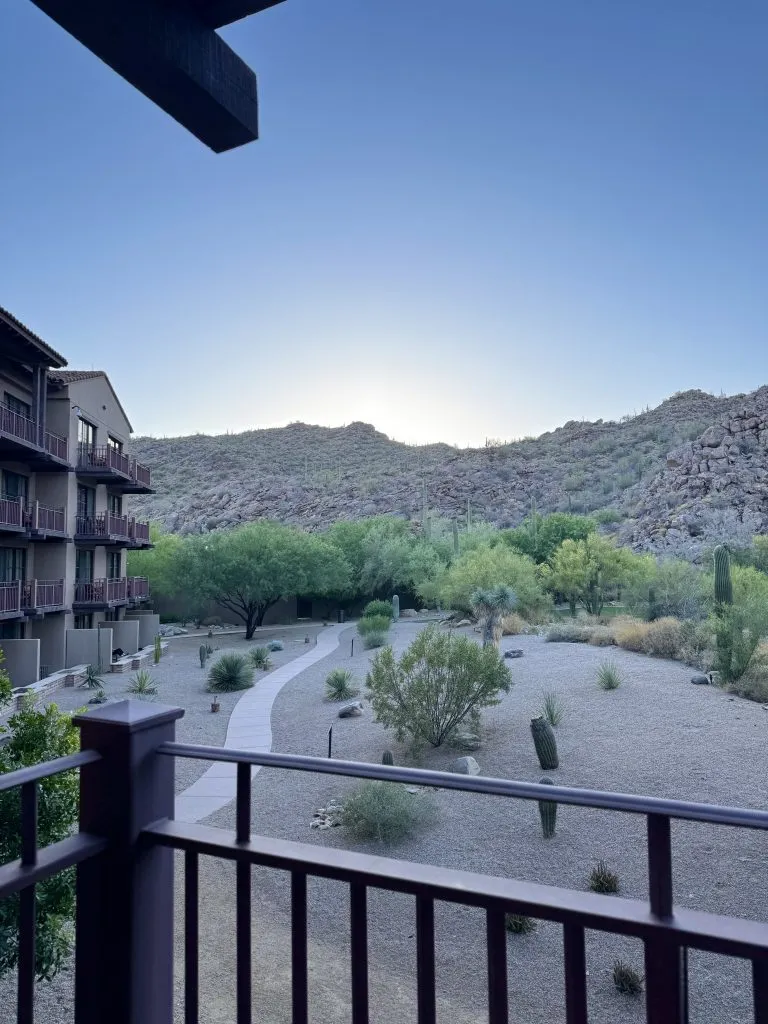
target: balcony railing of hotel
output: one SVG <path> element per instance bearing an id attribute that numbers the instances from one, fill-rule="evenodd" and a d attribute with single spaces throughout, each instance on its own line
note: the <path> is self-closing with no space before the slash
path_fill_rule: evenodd
<path id="1" fill-rule="evenodd" d="M 78 468 L 88 471 L 100 470 L 113 472 L 144 487 L 150 487 L 151 476 L 150 470 L 111 445 L 95 445 L 79 444 L 78 449 Z"/>
<path id="2" fill-rule="evenodd" d="M 6 405 L 0 402 L 0 432 L 35 447 L 39 445 L 39 429 L 36 421 L 11 409 Z M 67 439 L 47 430 L 44 435 L 44 448 L 51 455 L 63 461 L 68 461 L 68 444 Z"/>
<path id="3" fill-rule="evenodd" d="M 26 611 L 41 610 L 64 607 L 64 580 L 41 580 L 33 579 L 23 582 L 21 594 L 21 608 Z"/>
<path id="4" fill-rule="evenodd" d="M 76 523 L 76 536 L 90 539 L 94 538 L 107 540 L 112 539 L 123 540 L 127 543 L 141 544 L 149 543 L 150 537 L 149 523 L 137 521 L 130 517 L 118 515 L 108 512 L 91 515 L 77 516 Z"/>
<path id="5" fill-rule="evenodd" d="M 16 497 L 4 497 L 0 499 L 0 526 L 22 529 L 24 523 L 24 503 L 22 498 Z"/>
<path id="6" fill-rule="evenodd" d="M 64 534 L 66 529 L 65 509 L 61 508 L 53 508 L 36 501 L 25 504 L 21 497 L 2 497 L 0 501 L 0 527 L 23 528 L 36 532 L 52 532 Z"/>
<path id="7" fill-rule="evenodd" d="M 506 914 L 512 913 L 557 923 L 562 929 L 564 974 L 562 980 L 567 1024 L 588 1024 L 586 932 L 599 931 L 637 938 L 645 945 L 646 1024 L 688 1024 L 688 949 L 745 959 L 751 966 L 754 1022 L 768 1023 L 768 926 L 765 922 L 691 910 L 673 904 L 671 821 L 768 830 L 768 812 L 423 770 L 276 753 L 261 753 L 176 743 L 174 730 L 183 710 L 127 701 L 98 708 L 78 717 L 82 750 L 74 755 L 0 776 L 0 792 L 21 789 L 21 858 L 0 868 L 0 899 L 18 895 L 18 1022 L 32 1021 L 35 979 L 35 885 L 74 865 L 77 875 L 74 1019 L 80 1024 L 126 1023 L 171 1024 L 174 1018 L 174 853 L 183 853 L 183 1018 L 186 1024 L 200 1021 L 200 857 L 217 857 L 235 864 L 235 991 L 237 1024 L 253 1022 L 252 888 L 254 867 L 279 871 L 290 878 L 291 971 L 285 994 L 293 1024 L 308 1024 L 310 1006 L 308 912 L 309 881 L 320 877 L 348 888 L 350 913 L 350 986 L 337 997 L 351 1005 L 351 1024 L 368 1024 L 370 1018 L 368 893 L 382 889 L 412 898 L 415 924 L 415 1018 L 421 1024 L 435 1024 L 440 994 L 435 913 L 441 902 L 483 909 L 487 1008 L 476 1012 L 492 1024 L 508 1024 L 510 1015 Z M 252 830 L 252 766 L 362 778 L 525 800 L 553 800 L 567 805 L 640 815 L 646 821 L 649 900 L 644 901 L 560 888 L 262 836 Z M 228 764 L 236 781 L 235 832 L 174 821 L 174 759 L 191 758 Z M 37 849 L 36 824 L 39 785 L 49 776 L 79 768 L 80 809 L 79 832 L 44 849 Z"/>
<path id="8" fill-rule="evenodd" d="M 79 605 L 102 605 L 116 603 L 127 603 L 128 599 L 138 600 L 147 598 L 149 594 L 149 586 L 147 578 L 143 577 L 100 578 L 88 581 L 76 581 L 74 602 Z"/>
<path id="9" fill-rule="evenodd" d="M 142 600 L 149 597 L 149 583 L 147 577 L 128 577 L 128 595 L 131 600 Z"/>

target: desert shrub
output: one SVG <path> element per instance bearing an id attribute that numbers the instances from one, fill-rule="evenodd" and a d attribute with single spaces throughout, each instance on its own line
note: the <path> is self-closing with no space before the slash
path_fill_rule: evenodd
<path id="1" fill-rule="evenodd" d="M 157 694 L 158 690 L 151 674 L 148 670 L 143 669 L 137 671 L 130 681 L 131 685 L 128 688 L 127 692 L 137 697 L 153 696 Z"/>
<path id="2" fill-rule="evenodd" d="M 376 720 L 394 731 L 400 741 L 409 735 L 416 741 L 425 741 L 434 746 L 440 746 L 461 722 L 475 720 L 482 708 L 498 704 L 502 693 L 511 687 L 511 674 L 494 646 L 481 647 L 468 638 L 438 631 L 434 625 L 420 632 L 398 661 L 390 647 L 374 657 L 367 679 L 371 702 Z"/>
<path id="3" fill-rule="evenodd" d="M 615 663 L 611 661 L 605 661 L 599 667 L 597 677 L 598 686 L 602 689 L 607 690 L 613 690 L 619 687 L 622 681 L 620 673 Z"/>
<path id="4" fill-rule="evenodd" d="M 503 617 L 501 622 L 502 632 L 503 636 L 523 634 L 527 632 L 529 625 L 527 621 L 520 615 L 513 611 L 512 613 Z"/>
<path id="5" fill-rule="evenodd" d="M 372 615 L 360 619 L 357 626 L 358 633 L 363 637 L 371 633 L 386 633 L 390 627 L 392 621 L 390 616 Z"/>
<path id="6" fill-rule="evenodd" d="M 638 995 L 642 990 L 643 981 L 642 976 L 629 965 L 620 960 L 616 960 L 613 967 L 612 976 L 614 985 L 619 993 L 627 995 Z"/>
<path id="7" fill-rule="evenodd" d="M 253 666 L 249 659 L 242 655 L 234 653 L 224 653 L 211 667 L 208 679 L 208 688 L 210 692 L 230 692 L 246 689 L 253 685 Z"/>
<path id="8" fill-rule="evenodd" d="M 284 650 L 284 642 L 278 639 L 274 639 L 269 641 L 266 646 L 270 652 L 276 652 Z"/>
<path id="9" fill-rule="evenodd" d="M 714 667 L 724 683 L 729 684 L 737 682 L 748 671 L 753 657 L 766 630 L 766 616 L 768 609 L 751 603 L 742 605 L 722 606 L 712 621 L 716 641 L 714 659 Z"/>
<path id="10" fill-rule="evenodd" d="M 533 918 L 523 915 L 508 913 L 505 916 L 505 926 L 507 931 L 512 934 L 528 934 L 532 932 L 536 929 L 536 922 Z"/>
<path id="11" fill-rule="evenodd" d="M 329 672 L 325 680 L 326 698 L 331 701 L 338 701 L 350 699 L 358 694 L 359 690 L 350 685 L 353 675 L 351 671 L 341 668 L 336 668 Z"/>
<path id="12" fill-rule="evenodd" d="M 619 877 L 615 872 L 611 871 L 607 864 L 604 860 L 600 859 L 596 863 L 590 873 L 588 881 L 589 888 L 596 893 L 607 894 L 613 894 L 618 892 L 619 888 Z"/>
<path id="13" fill-rule="evenodd" d="M 98 689 L 103 687 L 103 682 L 101 676 L 101 671 L 97 665 L 90 664 L 85 667 L 82 685 L 87 688 L 92 689 Z"/>
<path id="14" fill-rule="evenodd" d="M 613 629 L 609 626 L 600 624 L 592 627 L 591 635 L 588 641 L 590 645 L 600 647 L 614 646 L 616 642 Z"/>
<path id="15" fill-rule="evenodd" d="M 650 624 L 630 617 L 622 617 L 615 618 L 612 628 L 616 645 L 626 650 L 641 653 L 645 652 L 645 646 Z"/>
<path id="16" fill-rule="evenodd" d="M 392 603 L 384 600 L 373 600 L 366 605 L 363 611 L 363 617 L 368 618 L 376 616 L 377 617 L 382 616 L 392 620 L 393 616 L 393 608 Z"/>
<path id="17" fill-rule="evenodd" d="M 269 656 L 270 652 L 268 646 L 257 646 L 249 652 L 250 660 L 254 668 L 266 671 L 272 667 L 272 663 Z"/>
<path id="18" fill-rule="evenodd" d="M 594 628 L 578 624 L 574 622 L 553 623 L 548 629 L 546 635 L 546 640 L 550 642 L 585 643 L 589 642 L 593 634 Z"/>
<path id="19" fill-rule="evenodd" d="M 565 707 L 561 699 L 555 691 L 550 690 L 543 693 L 540 714 L 551 726 L 555 727 L 559 725 L 565 713 Z"/>
<path id="20" fill-rule="evenodd" d="M 377 649 L 385 646 L 387 640 L 385 632 L 368 632 L 363 638 L 363 645 L 365 650 Z"/>
<path id="21" fill-rule="evenodd" d="M 421 595 L 439 601 L 442 607 L 455 609 L 467 613 L 472 611 L 472 595 L 476 590 L 508 586 L 515 594 L 517 599 L 516 611 L 531 622 L 551 611 L 551 599 L 545 593 L 532 559 L 519 553 L 503 543 L 492 546 L 484 545 L 464 553 L 437 578 L 429 588 L 429 595 L 424 588 L 419 588 Z"/>
<path id="22" fill-rule="evenodd" d="M 222 622 L 221 618 L 217 616 L 211 616 L 206 618 L 202 619 L 200 625 L 204 627 L 216 627 L 221 626 Z"/>
<path id="23" fill-rule="evenodd" d="M 678 658 L 680 654 L 682 643 L 680 623 L 675 617 L 664 617 L 649 623 L 644 643 L 646 653 L 658 657 L 672 659 Z"/>
<path id="24" fill-rule="evenodd" d="M 343 802 L 342 824 L 357 840 L 375 840 L 389 844 L 407 838 L 433 822 L 437 816 L 437 806 L 433 796 L 428 793 L 409 794 L 406 787 L 396 783 L 373 781 L 365 781 Z"/>
<path id="25" fill-rule="evenodd" d="M 713 640 L 713 630 L 709 622 L 695 622 L 691 620 L 683 620 L 680 624 L 680 643 L 679 658 L 686 663 L 702 670 L 708 667 L 711 657 L 710 651 Z"/>

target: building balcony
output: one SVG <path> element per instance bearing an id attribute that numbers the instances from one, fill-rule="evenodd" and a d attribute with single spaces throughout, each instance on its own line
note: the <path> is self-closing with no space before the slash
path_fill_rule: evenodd
<path id="1" fill-rule="evenodd" d="M 24 517 L 25 528 L 30 540 L 37 541 L 49 539 L 67 539 L 65 509 L 49 507 L 38 502 L 30 502 L 25 510 Z"/>
<path id="2" fill-rule="evenodd" d="M 19 498 L 0 498 L 0 531 L 22 532 L 26 529 L 25 522 L 25 511 L 23 499 Z"/>
<path id="3" fill-rule="evenodd" d="M 548 984 L 534 996 L 552 1020 L 583 1024 L 595 1018 L 586 953 L 596 934 L 630 938 L 643 950 L 646 1024 L 688 1024 L 689 950 L 741 961 L 726 977 L 740 977 L 751 990 L 739 1021 L 768 1021 L 768 929 L 759 899 L 750 919 L 691 909 L 677 902 L 673 884 L 673 841 L 680 841 L 679 821 L 709 839 L 714 826 L 768 831 L 768 812 L 568 787 L 288 754 L 209 747 L 176 742 L 176 726 L 183 709 L 128 700 L 96 708 L 75 718 L 81 732 L 80 752 L 0 777 L 0 790 L 20 789 L 20 859 L 0 866 L 0 899 L 18 899 L 18 916 L 7 915 L 18 929 L 17 1021 L 32 1022 L 35 997 L 35 909 L 41 882 L 74 867 L 77 877 L 74 1019 L 82 1024 L 132 1020 L 160 1024 L 182 1020 L 195 1024 L 206 1015 L 203 1000 L 234 991 L 231 1021 L 252 1022 L 254 1001 L 260 1001 L 259 981 L 268 971 L 280 971 L 283 1007 L 269 1016 L 303 1024 L 323 1013 L 311 972 L 313 954 L 323 953 L 312 928 L 317 910 L 315 879 L 337 886 L 348 907 L 348 974 L 332 973 L 337 1018 L 364 1024 L 381 1016 L 370 973 L 381 965 L 381 945 L 398 919 L 376 920 L 381 893 L 398 894 L 413 941 L 407 976 L 394 976 L 412 996 L 412 1020 L 427 1024 L 452 1017 L 443 1011 L 446 976 L 442 950 L 445 906 L 472 908 L 463 938 L 484 961 L 471 1017 L 497 1024 L 526 1019 L 516 1003 L 524 963 L 507 938 L 507 914 L 525 915 L 545 923 L 559 950 L 543 949 Z M 380 850 L 371 853 L 262 835 L 252 826 L 254 766 L 454 791 L 465 799 L 559 802 L 575 818 L 585 810 L 634 816 L 646 835 L 647 897 L 625 898 L 387 857 Z M 181 758 L 217 762 L 213 793 L 233 810 L 234 831 L 174 819 L 174 764 Z M 221 900 L 221 892 L 207 886 L 200 867 L 211 857 L 232 866 L 235 903 L 231 934 L 220 935 L 233 966 L 217 972 L 218 992 L 204 984 L 203 961 L 209 958 L 211 937 L 200 927 L 211 901 Z M 79 768 L 79 829 L 71 835 L 40 850 L 36 838 L 38 795 L 48 777 Z M 289 964 L 268 944 L 255 951 L 252 936 L 254 892 L 268 873 L 291 889 L 286 905 L 290 933 Z M 180 902 L 180 929 L 174 929 Z"/>
<path id="4" fill-rule="evenodd" d="M 108 609 L 132 603 L 139 603 L 149 598 L 149 581 L 143 577 L 120 578 L 103 578 L 86 581 L 76 581 L 73 607 L 86 610 Z"/>
<path id="5" fill-rule="evenodd" d="M 126 493 L 152 493 L 150 470 L 111 445 L 87 445 L 81 444 L 78 448 L 77 471 L 79 476 L 88 478 L 98 483 L 105 483 Z"/>
<path id="6" fill-rule="evenodd" d="M 26 463 L 38 470 L 69 470 L 68 451 L 68 443 L 66 439 L 51 432 L 42 430 L 38 422 L 13 410 L 5 404 L 0 403 L 0 457 Z"/>
<path id="7" fill-rule="evenodd" d="M 65 591 L 64 580 L 43 580 L 31 579 L 0 583 L 0 619 L 16 619 L 31 615 L 35 616 L 64 610 L 66 606 L 64 596 Z"/>
<path id="8" fill-rule="evenodd" d="M 81 516 L 76 517 L 75 542 L 104 545 L 128 546 L 131 536 L 129 518 L 108 512 L 98 514 Z"/>

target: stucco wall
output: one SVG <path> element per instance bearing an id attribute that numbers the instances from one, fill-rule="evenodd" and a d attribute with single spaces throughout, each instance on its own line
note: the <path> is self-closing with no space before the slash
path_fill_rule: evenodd
<path id="1" fill-rule="evenodd" d="M 9 674 L 13 685 L 17 687 L 37 682 L 40 677 L 40 641 L 36 639 L 21 639 L 17 640 L 1 640 L 0 644 L 5 656 L 3 667 Z"/>
<path id="2" fill-rule="evenodd" d="M 125 654 L 132 654 L 139 650 L 140 622 L 137 620 L 125 619 L 121 621 L 114 621 L 109 624 L 113 635 L 113 645 L 112 650 L 118 649 L 122 649 Z M 101 627 L 103 632 L 104 627 Z"/>

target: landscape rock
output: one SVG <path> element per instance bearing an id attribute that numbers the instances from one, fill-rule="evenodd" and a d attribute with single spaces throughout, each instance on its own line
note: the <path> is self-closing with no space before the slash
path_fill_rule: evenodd
<path id="1" fill-rule="evenodd" d="M 691 678 L 691 683 L 697 685 L 710 685 L 710 679 L 708 675 L 701 673 L 696 673 Z"/>
<path id="2" fill-rule="evenodd" d="M 417 610 L 410 608 L 401 609 L 400 614 L 400 618 L 412 618 L 417 616 Z"/>
<path id="3" fill-rule="evenodd" d="M 513 659 L 520 658 L 524 656 L 524 651 L 521 649 L 510 649 L 504 652 L 504 657 L 509 659 Z"/>
<path id="4" fill-rule="evenodd" d="M 456 759 L 451 763 L 448 770 L 453 773 L 470 775 L 474 776 L 480 774 L 480 767 L 477 761 L 472 756 L 465 756 Z"/>
<path id="5" fill-rule="evenodd" d="M 362 716 L 363 712 L 363 706 L 361 701 L 355 701 L 342 706 L 339 710 L 338 717 L 343 719 Z"/>
<path id="6" fill-rule="evenodd" d="M 481 741 L 479 736 L 473 733 L 467 732 L 458 732 L 452 738 L 451 745 L 459 749 L 470 751 L 478 750 L 481 745 Z"/>

